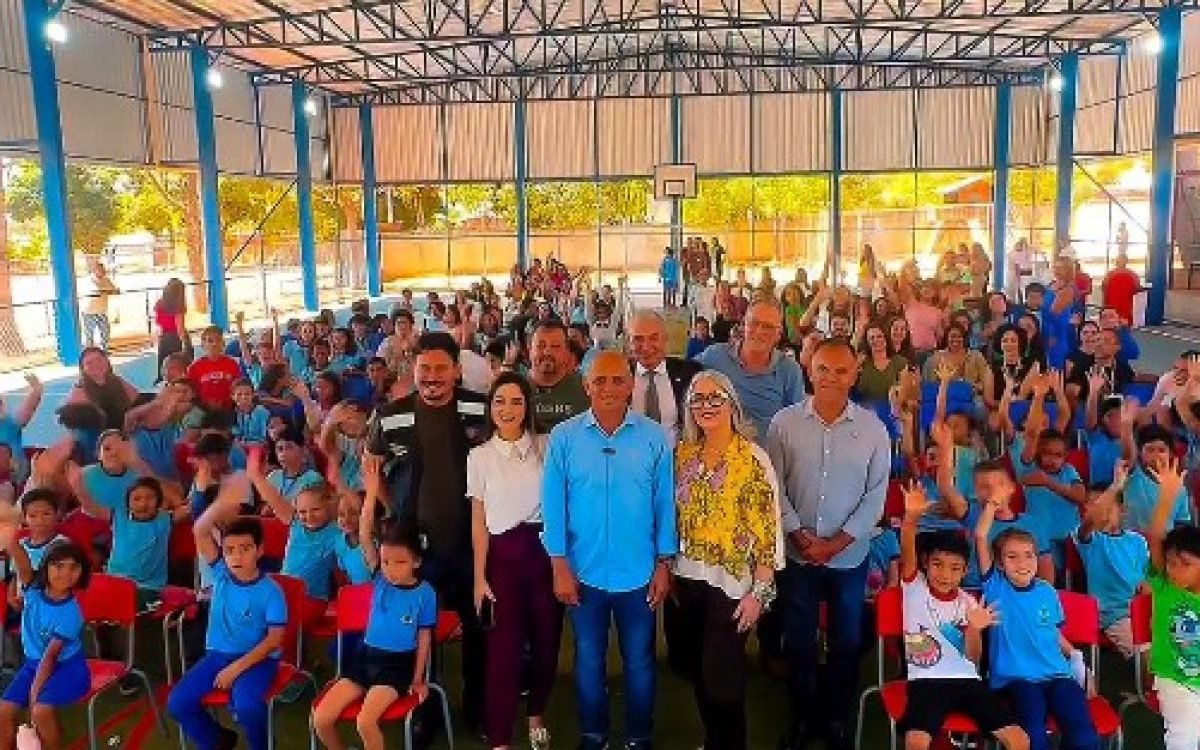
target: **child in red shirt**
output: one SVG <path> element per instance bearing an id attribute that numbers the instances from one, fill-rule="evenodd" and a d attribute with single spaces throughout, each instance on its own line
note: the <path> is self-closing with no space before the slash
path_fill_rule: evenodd
<path id="1" fill-rule="evenodd" d="M 189 366 L 187 373 L 188 377 L 195 385 L 200 405 L 207 409 L 219 409 L 228 410 L 232 408 L 232 384 L 243 376 L 240 366 L 236 360 L 224 353 L 225 343 L 221 329 L 215 326 L 210 326 L 202 331 L 201 340 L 203 355 Z"/>

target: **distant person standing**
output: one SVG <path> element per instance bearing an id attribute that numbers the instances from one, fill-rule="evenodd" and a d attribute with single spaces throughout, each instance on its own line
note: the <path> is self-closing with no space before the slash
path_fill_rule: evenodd
<path id="1" fill-rule="evenodd" d="M 156 303 L 153 311 L 156 330 L 158 367 L 155 375 L 161 380 L 162 363 L 171 354 L 184 351 L 189 334 L 186 328 L 186 305 L 185 288 L 183 282 L 177 278 L 170 278 L 166 284 L 160 298 Z"/>
<path id="2" fill-rule="evenodd" d="M 666 247 L 664 251 L 664 255 L 660 264 L 659 275 L 662 286 L 662 302 L 664 309 L 676 307 L 680 280 L 680 264 L 675 255 L 674 248 Z"/>
<path id="3" fill-rule="evenodd" d="M 98 259 L 92 258 L 88 260 L 89 275 L 81 280 L 79 295 L 86 346 L 99 348 L 108 352 L 111 330 L 108 312 L 109 305 L 108 297 L 117 294 L 119 290 L 108 274 L 105 265 Z"/>
<path id="4" fill-rule="evenodd" d="M 713 237 L 711 242 L 715 277 L 718 282 L 723 280 L 723 276 L 725 263 L 726 250 L 721 244 L 717 237 Z"/>
<path id="5" fill-rule="evenodd" d="M 1128 268 L 1128 257 L 1123 251 L 1117 255 L 1114 268 L 1105 277 L 1102 283 L 1102 291 L 1103 305 L 1115 310 L 1120 318 L 1127 325 L 1132 325 L 1134 319 L 1133 312 L 1133 302 L 1136 295 L 1141 289 L 1140 279 L 1137 273 Z M 1128 241 L 1126 236 L 1126 245 Z"/>

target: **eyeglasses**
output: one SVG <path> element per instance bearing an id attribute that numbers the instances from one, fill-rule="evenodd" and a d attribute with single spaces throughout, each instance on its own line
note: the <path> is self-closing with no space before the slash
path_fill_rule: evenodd
<path id="1" fill-rule="evenodd" d="M 688 402 L 689 407 L 693 409 L 701 409 L 705 408 L 718 409 L 730 403 L 731 399 L 729 395 L 720 391 L 707 394 L 695 394 L 691 396 Z"/>

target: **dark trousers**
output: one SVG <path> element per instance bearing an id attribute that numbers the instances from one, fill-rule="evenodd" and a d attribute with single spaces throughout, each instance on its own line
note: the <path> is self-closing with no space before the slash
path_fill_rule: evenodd
<path id="1" fill-rule="evenodd" d="M 432 586 L 438 595 L 438 605 L 440 609 L 455 611 L 459 615 L 462 625 L 462 675 L 464 687 L 463 700 L 464 719 L 470 724 L 477 724 L 481 720 L 483 703 L 485 658 L 484 635 L 473 603 L 473 566 L 469 558 L 461 559 L 444 556 L 430 550 L 423 555 L 419 576 Z M 425 708 L 432 706 L 437 702 L 426 702 Z"/>
<path id="2" fill-rule="evenodd" d="M 684 578 L 677 578 L 677 605 L 672 606 L 664 615 L 673 621 L 670 628 L 672 657 L 678 656 L 678 665 L 690 665 L 689 673 L 683 675 L 692 682 L 698 711 L 705 728 L 704 750 L 745 750 L 747 746 L 745 700 L 746 675 L 745 660 L 746 633 L 739 633 L 733 615 L 738 603 L 721 590 L 709 584 Z"/>
<path id="3" fill-rule="evenodd" d="M 1086 694 L 1083 688 L 1070 677 L 1043 681 L 1016 681 L 1004 686 L 1004 692 L 1009 698 L 1016 714 L 1018 723 L 1030 737 L 1030 750 L 1048 750 L 1049 746 L 1047 735 L 1047 716 L 1054 716 L 1062 736 L 1061 747 L 1073 750 L 1094 750 L 1101 745 L 1089 713 Z"/>
<path id="4" fill-rule="evenodd" d="M 102 314 L 82 313 L 84 339 L 87 346 L 94 346 L 106 351 L 108 350 L 111 329 L 108 314 Z"/>
<path id="5" fill-rule="evenodd" d="M 484 730 L 492 747 L 511 745 L 513 721 L 519 704 L 526 643 L 531 654 L 526 709 L 529 716 L 543 716 L 556 675 L 563 620 L 563 609 L 554 596 L 551 564 L 534 526 L 522 524 L 501 534 L 490 536 L 488 549 L 487 578 L 495 597 L 493 626 L 486 634 L 486 682 L 488 690 L 484 706 Z"/>
<path id="6" fill-rule="evenodd" d="M 838 569 L 789 561 L 778 577 L 780 596 L 776 605 L 783 613 L 785 648 L 789 662 L 789 691 L 793 725 L 815 729 L 826 728 L 844 731 L 851 726 L 857 694 L 859 667 L 862 648 L 862 628 L 867 570 L 865 561 L 855 568 Z M 819 611 L 823 601 L 827 609 L 827 657 L 824 666 L 819 661 Z"/>

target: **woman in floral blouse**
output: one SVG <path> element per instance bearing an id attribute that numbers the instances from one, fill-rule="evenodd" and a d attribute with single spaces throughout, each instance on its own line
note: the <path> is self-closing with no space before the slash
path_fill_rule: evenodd
<path id="1" fill-rule="evenodd" d="M 745 750 L 747 743 L 744 706 L 746 637 L 775 596 L 774 573 L 783 567 L 784 558 L 776 477 L 766 453 L 750 439 L 750 428 L 730 380 L 715 371 L 704 371 L 695 377 L 686 394 L 683 434 L 676 450 L 676 495 L 680 549 L 674 564 L 676 607 L 672 614 L 672 663 L 685 666 L 685 676 L 693 682 L 697 704 L 705 729 L 704 750 Z"/>

